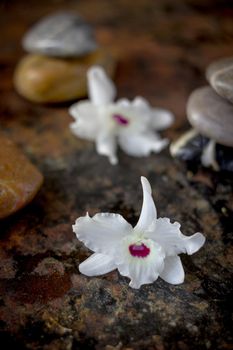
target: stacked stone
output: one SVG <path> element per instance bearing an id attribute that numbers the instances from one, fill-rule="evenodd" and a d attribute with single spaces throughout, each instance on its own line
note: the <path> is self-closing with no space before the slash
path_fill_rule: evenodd
<path id="1" fill-rule="evenodd" d="M 102 65 L 111 77 L 114 67 L 114 61 L 112 56 L 102 48 L 97 48 L 97 44 L 91 26 L 85 22 L 83 18 L 76 14 L 68 12 L 59 12 L 45 18 L 38 22 L 27 32 L 23 39 L 23 47 L 29 54 L 22 58 L 16 69 L 14 77 L 14 85 L 19 94 L 32 101 L 43 103 L 51 103 L 62 102 L 79 98 L 85 96 L 87 92 L 86 81 L 86 73 L 89 67 L 93 65 Z"/>
<path id="2" fill-rule="evenodd" d="M 179 139 L 171 144 L 170 150 L 172 155 L 188 162 L 201 162 L 203 166 L 210 167 L 217 171 L 220 170 L 233 171 L 233 57 L 229 57 L 212 63 L 206 70 L 206 77 L 210 85 L 196 89 L 189 97 L 187 105 L 187 116 L 189 121 L 193 128 L 180 137 Z"/>

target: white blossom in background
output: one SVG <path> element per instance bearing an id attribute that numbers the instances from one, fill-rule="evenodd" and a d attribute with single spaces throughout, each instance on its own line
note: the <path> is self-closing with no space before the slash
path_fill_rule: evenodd
<path id="1" fill-rule="evenodd" d="M 191 236 L 186 236 L 181 233 L 180 226 L 178 222 L 171 223 L 168 218 L 157 218 L 157 211 L 152 196 L 150 184 L 146 178 L 142 177 L 141 179 L 143 191 L 143 203 L 141 213 L 138 222 L 134 228 L 119 214 L 105 213 L 101 213 L 97 214 L 91 218 L 88 214 L 86 216 L 78 218 L 73 226 L 73 230 L 78 238 L 90 249 L 94 252 L 91 256 L 79 265 L 80 272 L 88 276 L 96 276 L 105 274 L 117 268 L 122 276 L 126 276 L 130 278 L 130 286 L 134 288 L 140 288 L 141 285 L 154 282 L 159 276 L 167 282 L 173 284 L 181 284 L 184 280 L 184 272 L 181 260 L 178 254 L 183 253 L 192 254 L 199 250 L 203 245 L 205 241 L 205 237 L 200 233 L 196 233 Z"/>
<path id="2" fill-rule="evenodd" d="M 168 139 L 161 139 L 156 130 L 162 130 L 168 127 L 172 124 L 174 117 L 172 113 L 164 109 L 156 108 L 152 108 L 146 100 L 141 97 L 137 97 L 131 102 L 126 99 L 121 99 L 115 102 L 116 90 L 114 83 L 109 79 L 102 67 L 94 66 L 87 73 L 89 100 L 80 101 L 74 104 L 70 107 L 69 112 L 75 120 L 70 126 L 72 131 L 76 136 L 96 142 L 96 149 L 99 154 L 107 156 L 112 164 L 118 163 L 117 152 L 117 144 L 129 155 L 138 157 L 147 156 L 152 152 L 160 152 L 168 143 Z"/>

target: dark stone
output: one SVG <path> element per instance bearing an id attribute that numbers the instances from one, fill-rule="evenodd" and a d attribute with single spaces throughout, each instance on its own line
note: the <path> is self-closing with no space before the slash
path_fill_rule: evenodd
<path id="1" fill-rule="evenodd" d="M 216 159 L 220 167 L 220 169 L 233 172 L 233 148 L 217 144 L 216 147 Z"/>
<path id="2" fill-rule="evenodd" d="M 208 138 L 199 134 L 197 134 L 192 138 L 177 151 L 176 156 L 180 159 L 184 161 L 200 161 L 201 154 L 203 150 L 203 149 L 207 144 L 209 140 Z"/>
<path id="3" fill-rule="evenodd" d="M 178 158 L 183 161 L 200 164 L 202 152 L 208 143 L 210 139 L 206 137 L 199 134 L 195 134 L 192 138 L 190 138 L 187 142 L 177 149 L 173 156 Z M 216 143 L 216 159 L 221 171 L 228 171 L 233 172 L 233 148 L 224 146 Z M 184 136 L 182 134 L 181 138 Z M 176 142 L 180 140 L 174 141 Z"/>

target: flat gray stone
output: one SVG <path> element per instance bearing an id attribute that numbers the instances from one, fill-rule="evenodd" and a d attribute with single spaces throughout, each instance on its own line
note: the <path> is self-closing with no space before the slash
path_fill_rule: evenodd
<path id="1" fill-rule="evenodd" d="M 206 73 L 206 77 L 209 82 L 213 88 L 219 95 L 233 103 L 233 57 L 227 57 L 229 58 L 224 58 L 214 62 L 208 67 L 207 68 Z"/>
<path id="2" fill-rule="evenodd" d="M 191 124 L 201 135 L 206 136 L 214 140 L 218 143 L 227 146 L 233 147 L 233 105 L 229 102 L 220 96 L 210 87 L 206 86 L 201 88 L 196 89 L 190 96 L 187 105 L 187 115 L 188 119 Z"/>
<path id="3" fill-rule="evenodd" d="M 83 18 L 76 14 L 69 12 L 59 12 L 44 18 L 37 23 L 27 32 L 23 38 L 22 44 L 25 50 L 29 52 L 50 56 L 63 57 L 75 57 L 84 55 L 95 50 L 97 46 L 91 26 L 84 21 Z"/>

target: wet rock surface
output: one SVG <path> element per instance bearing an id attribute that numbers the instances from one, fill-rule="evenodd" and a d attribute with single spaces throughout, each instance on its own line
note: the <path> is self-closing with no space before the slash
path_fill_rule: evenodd
<path id="1" fill-rule="evenodd" d="M 92 143 L 74 138 L 68 128 L 71 121 L 66 106 L 46 107 L 29 103 L 15 93 L 12 86 L 12 74 L 15 64 L 22 54 L 19 50 L 19 42 L 26 28 L 40 16 L 66 6 L 67 2 L 52 2 L 42 1 L 25 13 L 25 8 L 36 3 L 30 0 L 23 7 L 21 2 L 7 3 L 7 11 L 0 14 L 2 26 L 6 34 L 0 38 L 1 49 L 0 60 L 2 70 L 0 107 L 2 128 L 25 152 L 42 171 L 45 178 L 44 185 L 32 203 L 16 214 L 0 222 L 0 339 L 5 348 L 18 349 L 107 349 L 175 349 L 230 349 L 232 344 L 231 329 L 232 258 L 232 177 L 199 169 L 186 171 L 185 165 L 173 161 L 168 151 L 142 159 L 131 158 L 123 153 L 119 154 L 119 165 L 112 167 L 105 158 L 97 155 Z M 121 57 L 116 77 L 120 95 L 130 98 L 138 94 L 145 96 L 153 104 L 172 110 L 178 118 L 174 129 L 166 131 L 165 136 L 175 138 L 183 132 L 186 115 L 185 108 L 188 95 L 196 87 L 201 85 L 205 67 L 221 53 L 227 56 L 232 49 L 231 11 L 226 4 L 215 1 L 202 2 L 193 0 L 182 3 L 178 1 L 159 1 L 155 7 L 153 0 L 140 0 L 132 13 L 132 5 L 122 1 L 119 6 L 106 0 L 91 3 L 72 1 L 68 3 L 77 12 L 89 14 L 96 26 L 99 40 L 110 48 L 117 48 Z M 159 216 L 167 216 L 182 223 L 183 232 L 188 235 L 200 230 L 208 237 L 205 246 L 194 256 L 181 256 L 186 274 L 185 283 L 178 286 L 169 285 L 160 279 L 156 283 L 134 290 L 129 288 L 127 279 L 114 272 L 102 277 L 90 278 L 79 274 L 77 265 L 91 253 L 73 236 L 71 225 L 78 216 L 84 215 L 88 210 L 91 216 L 100 211 L 120 212 L 132 225 L 136 223 L 141 206 L 142 197 L 139 179 L 141 175 L 147 176 L 152 186 Z M 14 22 L 18 24 L 17 31 L 13 26 Z M 215 31 L 216 19 L 219 24 Z"/>

